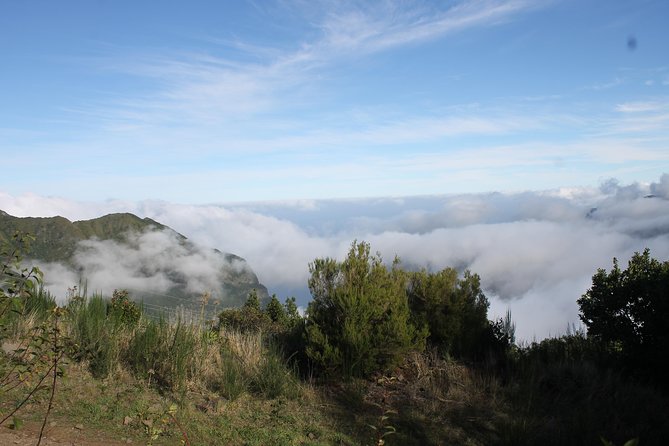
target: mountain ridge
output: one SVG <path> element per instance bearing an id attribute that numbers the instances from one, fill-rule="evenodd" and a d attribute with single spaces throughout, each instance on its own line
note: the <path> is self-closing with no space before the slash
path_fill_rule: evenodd
<path id="1" fill-rule="evenodd" d="M 63 216 L 45 217 L 15 217 L 0 209 L 0 242 L 11 242 L 12 235 L 17 231 L 33 235 L 36 239 L 30 243 L 30 251 L 23 256 L 38 264 L 61 264 L 75 271 L 85 282 L 87 273 L 95 273 L 106 266 L 86 264 L 86 252 L 89 257 L 113 246 L 122 253 L 138 254 L 143 260 L 136 271 L 129 271 L 131 279 L 160 275 L 174 285 L 158 293 L 147 289 L 145 295 L 136 292 L 135 298 L 156 305 L 168 307 L 184 306 L 193 308 L 199 305 L 199 298 L 205 291 L 221 297 L 218 303 L 224 306 L 238 306 L 244 303 L 248 293 L 255 289 L 262 301 L 269 298 L 266 287 L 260 283 L 255 273 L 245 260 L 238 255 L 196 245 L 186 237 L 171 228 L 148 217 L 142 218 L 130 213 L 114 213 L 87 220 L 71 221 Z M 157 241 L 170 244 L 165 247 L 169 256 L 196 256 L 199 261 L 207 263 L 208 270 L 219 268 L 214 273 L 219 289 L 194 291 L 187 272 L 160 265 L 161 261 L 151 262 L 152 254 L 144 252 L 155 240 L 142 238 L 155 233 L 164 234 Z M 181 299 L 176 302 L 167 302 L 155 294 Z M 118 281 L 122 283 L 127 278 L 120 277 Z"/>

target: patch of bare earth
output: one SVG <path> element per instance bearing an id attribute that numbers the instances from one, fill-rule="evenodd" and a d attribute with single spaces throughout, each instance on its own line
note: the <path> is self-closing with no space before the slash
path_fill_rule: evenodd
<path id="1" fill-rule="evenodd" d="M 61 425 L 57 422 L 50 422 L 46 428 L 40 444 L 44 446 L 117 446 L 137 443 L 130 439 L 122 438 L 111 439 L 103 433 L 98 432 L 88 429 L 84 426 L 80 425 Z M 4 426 L 0 427 L 0 445 L 7 446 L 17 445 L 20 446 L 34 446 L 37 444 L 41 427 L 41 423 L 27 422 L 19 429 L 11 429 Z"/>

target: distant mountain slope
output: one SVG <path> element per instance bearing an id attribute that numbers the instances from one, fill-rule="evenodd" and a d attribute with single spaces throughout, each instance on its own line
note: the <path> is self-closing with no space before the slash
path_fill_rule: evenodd
<path id="1" fill-rule="evenodd" d="M 164 225 L 149 218 L 142 219 L 130 213 L 112 214 L 95 219 L 72 222 L 62 217 L 37 218 L 31 217 L 19 218 L 0 211 L 0 241 L 8 241 L 15 231 L 28 232 L 36 238 L 26 256 L 47 270 L 57 270 L 52 265 L 60 265 L 80 279 L 87 280 L 89 288 L 109 293 L 115 288 L 127 288 L 136 299 L 145 301 L 148 305 L 174 308 L 180 306 L 192 309 L 199 307 L 200 296 L 206 291 L 212 294 L 210 313 L 219 308 L 242 305 L 251 290 L 256 289 L 261 299 L 268 299 L 267 290 L 244 259 L 235 255 L 195 245 L 184 236 Z M 61 279 L 46 276 L 47 283 Z"/>

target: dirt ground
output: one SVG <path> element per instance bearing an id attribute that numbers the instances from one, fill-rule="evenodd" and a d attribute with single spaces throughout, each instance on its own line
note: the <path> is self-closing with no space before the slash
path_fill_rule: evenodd
<path id="1" fill-rule="evenodd" d="M 45 428 L 45 434 L 42 439 L 41 444 L 43 446 L 116 446 L 132 444 L 138 445 L 142 443 L 125 438 L 110 439 L 99 433 L 87 429 L 81 426 L 61 426 L 53 423 Z M 38 440 L 41 424 L 37 423 L 27 423 L 17 430 L 14 430 L 4 426 L 0 427 L 0 445 L 5 446 L 19 445 L 20 446 L 35 446 Z"/>

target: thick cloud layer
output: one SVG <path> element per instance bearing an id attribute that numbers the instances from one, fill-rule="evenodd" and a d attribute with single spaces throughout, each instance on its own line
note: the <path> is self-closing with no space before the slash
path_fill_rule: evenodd
<path id="1" fill-rule="evenodd" d="M 342 257 L 354 239 L 367 241 L 389 261 L 397 254 L 406 266 L 436 270 L 449 266 L 471 270 L 481 275 L 486 292 L 491 301 L 491 316 L 500 315 L 510 308 L 516 321 L 519 339 L 530 339 L 563 333 L 569 324 L 578 324 L 576 299 L 587 290 L 592 276 L 599 267 L 610 268 L 613 256 L 624 262 L 634 253 L 648 247 L 655 258 L 669 258 L 669 175 L 664 174 L 657 183 L 622 185 L 611 179 L 598 188 L 577 188 L 537 192 L 396 198 L 306 201 L 199 206 L 181 205 L 162 202 L 134 202 L 77 203 L 31 195 L 15 197 L 0 194 L 0 208 L 13 215 L 47 216 L 60 214 L 71 219 L 92 217 L 111 212 L 125 211 L 152 218 L 169 226 L 201 244 L 244 256 L 270 291 L 280 295 L 295 294 L 302 305 L 309 299 L 306 287 L 309 262 L 320 256 Z M 160 258 L 159 251 L 151 255 Z"/>

